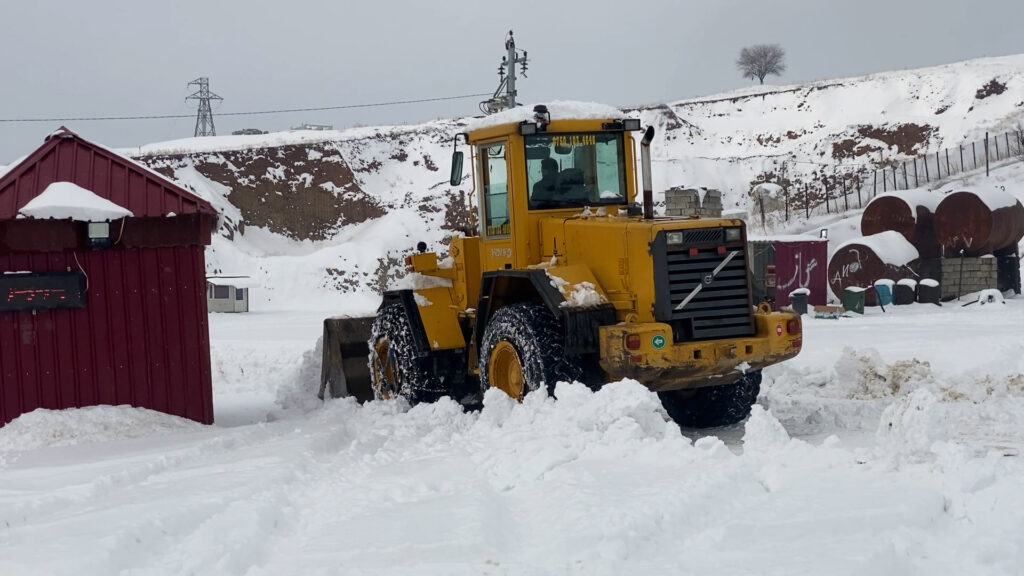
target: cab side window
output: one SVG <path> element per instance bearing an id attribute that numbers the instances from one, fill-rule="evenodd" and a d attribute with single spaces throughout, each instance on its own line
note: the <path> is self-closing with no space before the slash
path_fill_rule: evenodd
<path id="1" fill-rule="evenodd" d="M 480 151 L 482 183 L 484 192 L 483 219 L 485 235 L 489 237 L 506 236 L 510 235 L 508 187 L 508 174 L 506 156 L 506 146 L 502 143 L 482 147 Z"/>

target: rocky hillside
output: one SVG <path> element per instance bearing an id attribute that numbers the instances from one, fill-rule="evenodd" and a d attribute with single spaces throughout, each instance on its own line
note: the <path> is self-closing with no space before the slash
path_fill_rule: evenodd
<path id="1" fill-rule="evenodd" d="M 389 263 L 421 239 L 441 250 L 443 238 L 468 226 L 469 177 L 460 188 L 448 184 L 453 135 L 465 130 L 465 120 L 456 119 L 411 126 L 190 139 L 149 145 L 125 153 L 211 200 L 223 214 L 220 236 L 209 257 L 212 272 L 258 274 L 278 256 L 298 271 L 296 285 L 287 298 L 270 294 L 267 302 L 301 299 L 306 285 L 351 293 L 372 292 L 394 273 Z M 758 87 L 725 94 L 626 110 L 658 130 L 652 149 L 656 201 L 660 190 L 674 186 L 720 188 L 726 209 L 746 210 L 752 185 L 763 182 L 776 182 L 811 195 L 823 175 L 864 173 L 883 163 L 981 138 L 987 130 L 994 133 L 1016 129 L 1024 113 L 1024 55 L 969 61 L 938 67 L 779 87 Z M 304 263 L 286 259 L 298 256 Z"/>

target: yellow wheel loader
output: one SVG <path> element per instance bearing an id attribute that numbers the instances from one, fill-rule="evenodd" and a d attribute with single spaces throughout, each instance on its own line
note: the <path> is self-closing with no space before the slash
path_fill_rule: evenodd
<path id="1" fill-rule="evenodd" d="M 557 381 L 580 381 L 592 386 L 632 377 L 658 393 L 668 413 L 683 427 L 730 425 L 746 417 L 758 394 L 762 368 L 797 355 L 802 345 L 800 316 L 752 301 L 745 226 L 741 219 L 654 218 L 649 148 L 654 132 L 613 108 L 563 103 L 549 107 L 518 108 L 473 121 L 467 133 L 455 136 L 451 182 L 454 187 L 463 179 L 464 153 L 457 148 L 461 136 L 468 146 L 477 202 L 475 235 L 453 237 L 443 260 L 422 245 L 405 262 L 420 282 L 415 289 L 387 292 L 374 318 L 334 318 L 325 320 L 321 395 L 355 395 L 360 401 L 401 396 L 416 404 L 449 396 L 467 405 L 478 404 L 484 390 L 495 386 L 517 400 L 543 385 L 552 391 Z M 642 204 L 637 204 L 636 142 L 640 147 Z"/>

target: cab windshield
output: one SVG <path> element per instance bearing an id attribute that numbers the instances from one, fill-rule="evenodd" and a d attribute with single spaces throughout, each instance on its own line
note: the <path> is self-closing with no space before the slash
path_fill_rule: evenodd
<path id="1" fill-rule="evenodd" d="M 525 136 L 527 180 L 530 193 L 528 206 L 532 209 L 541 209 L 626 204 L 625 159 L 623 148 L 623 136 L 621 132 L 581 132 L 549 134 L 544 133 Z"/>

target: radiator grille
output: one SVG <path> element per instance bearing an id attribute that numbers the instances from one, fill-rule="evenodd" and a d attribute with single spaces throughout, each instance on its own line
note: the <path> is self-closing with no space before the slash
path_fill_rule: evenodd
<path id="1" fill-rule="evenodd" d="M 745 242 L 735 242 L 725 245 L 721 243 L 725 233 L 719 228 L 700 230 L 690 230 L 684 237 L 688 241 L 681 246 L 673 246 L 670 251 L 664 241 L 664 233 L 660 233 L 652 246 L 655 269 L 655 319 L 672 325 L 675 342 L 749 336 L 753 335 L 755 330 L 749 290 Z M 690 237 L 711 238 L 714 245 L 693 246 Z M 690 298 L 681 310 L 676 309 L 686 298 Z M 719 246 L 726 246 L 724 254 L 719 253 Z M 691 249 L 697 252 L 691 256 Z"/>

